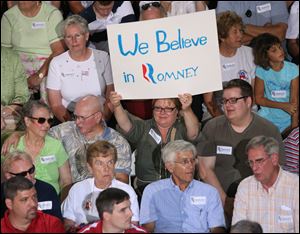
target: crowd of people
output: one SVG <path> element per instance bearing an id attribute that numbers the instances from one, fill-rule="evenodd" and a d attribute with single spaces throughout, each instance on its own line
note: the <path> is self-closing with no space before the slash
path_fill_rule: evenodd
<path id="1" fill-rule="evenodd" d="M 1 232 L 88 233 L 148 233 L 211 232 L 215 233 L 266 232 L 299 233 L 299 1 L 56 1 L 1 1 Z M 219 50 L 222 90 L 193 95 L 187 92 L 179 93 L 177 98 L 164 98 L 149 100 L 122 100 L 122 95 L 115 90 L 110 55 L 107 26 L 147 20 L 154 20 L 174 16 L 209 10 L 215 9 Z"/>

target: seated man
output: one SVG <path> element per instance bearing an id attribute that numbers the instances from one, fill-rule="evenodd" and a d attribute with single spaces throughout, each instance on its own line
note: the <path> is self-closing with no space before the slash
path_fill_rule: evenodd
<path id="1" fill-rule="evenodd" d="M 62 222 L 56 217 L 49 215 L 38 210 L 38 206 L 37 193 L 32 182 L 26 178 L 21 176 L 16 176 L 6 181 L 4 187 L 5 202 L 8 209 L 5 213 L 4 218 L 1 219 L 1 233 L 19 233 L 23 232 L 30 233 L 64 233 L 65 231 Z"/>
<path id="2" fill-rule="evenodd" d="M 137 223 L 139 220 L 139 209 L 137 200 L 137 196 L 132 187 L 115 179 L 114 178 L 114 174 L 115 164 L 117 160 L 117 151 L 115 146 L 106 141 L 97 141 L 90 145 L 87 150 L 87 164 L 89 170 L 93 176 L 93 178 L 88 178 L 73 185 L 66 199 L 62 205 L 62 210 L 66 231 L 71 232 L 81 227 L 81 225 L 87 224 L 99 220 L 99 218 L 96 206 L 96 199 L 102 191 L 110 187 L 114 187 L 119 188 L 125 191 L 130 195 L 131 207 L 134 215 L 132 219 Z"/>
<path id="3" fill-rule="evenodd" d="M 33 164 L 32 158 L 25 152 L 16 151 L 8 154 L 5 158 L 2 164 L 3 173 L 5 180 L 9 179 L 16 176 L 20 176 L 24 177 L 28 179 L 33 183 L 37 193 L 38 209 L 43 211 L 43 212 L 57 217 L 62 220 L 62 216 L 60 206 L 60 201 L 58 196 L 54 187 L 47 183 L 41 180 L 35 179 L 35 168 Z M 1 219 L 4 215 L 4 213 L 7 209 L 5 202 L 4 191 L 4 182 L 1 185 Z"/>
<path id="4" fill-rule="evenodd" d="M 91 224 L 85 227 L 78 232 L 81 233 L 146 233 L 146 231 L 141 227 L 136 226 L 130 222 L 133 215 L 130 206 L 130 197 L 128 193 L 120 189 L 116 188 L 108 188 L 99 194 L 96 203 L 98 213 L 101 220 Z"/>
<path id="5" fill-rule="evenodd" d="M 107 127 L 103 119 L 103 106 L 100 102 L 98 97 L 91 95 L 89 95 L 82 98 L 76 103 L 74 112 L 75 116 L 75 121 L 68 121 L 51 128 L 49 131 L 50 136 L 62 141 L 66 151 L 68 153 L 72 177 L 72 181 L 75 182 L 91 177 L 91 176 L 86 166 L 86 151 L 87 145 L 99 140 L 105 140 L 113 144 L 117 148 L 118 156 L 115 169 L 116 174 L 115 178 L 123 182 L 128 183 L 131 169 L 131 150 L 127 141 L 118 132 L 111 128 Z M 11 144 L 17 146 L 19 138 L 22 133 L 14 133 L 4 144 L 2 148 L 2 154 L 6 154 Z"/>
<path id="6" fill-rule="evenodd" d="M 234 209 L 233 213 L 232 224 L 245 219 L 254 221 L 260 223 L 265 233 L 293 233 L 291 232 L 299 233 L 299 176 L 283 170 L 279 165 L 279 143 L 272 137 L 260 136 L 256 136 L 249 141 L 246 147 L 246 151 L 248 155 L 248 163 L 252 170 L 254 175 L 246 178 L 239 184 L 234 204 Z"/>
<path id="7" fill-rule="evenodd" d="M 149 232 L 167 232 L 171 233 L 180 232 L 195 232 L 199 233 L 208 232 L 225 232 L 225 222 L 221 199 L 216 189 L 209 185 L 193 179 L 194 175 L 196 158 L 196 150 L 195 146 L 188 142 L 181 140 L 176 140 L 168 143 L 162 150 L 162 158 L 168 171 L 171 173 L 171 177 L 151 183 L 145 189 L 142 197 L 140 222 L 144 228 Z"/>

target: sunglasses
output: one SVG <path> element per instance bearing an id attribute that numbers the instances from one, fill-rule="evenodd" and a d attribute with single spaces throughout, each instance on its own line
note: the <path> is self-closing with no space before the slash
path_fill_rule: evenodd
<path id="1" fill-rule="evenodd" d="M 28 116 L 30 117 L 27 117 L 32 119 L 37 120 L 37 123 L 42 124 L 43 124 L 47 121 L 49 125 L 52 125 L 54 121 L 54 119 L 52 118 L 47 119 L 43 117 L 35 118 L 37 117 Z"/>
<path id="2" fill-rule="evenodd" d="M 15 173 L 9 172 L 10 174 L 16 176 L 20 176 L 24 177 L 27 176 L 28 172 L 29 174 L 33 174 L 35 171 L 35 166 L 33 165 L 29 170 L 18 173 Z"/>
<path id="3" fill-rule="evenodd" d="M 153 3 L 148 3 L 141 6 L 142 11 L 143 10 L 146 10 L 152 6 L 157 8 L 161 7 L 161 4 L 158 2 L 151 2 Z"/>

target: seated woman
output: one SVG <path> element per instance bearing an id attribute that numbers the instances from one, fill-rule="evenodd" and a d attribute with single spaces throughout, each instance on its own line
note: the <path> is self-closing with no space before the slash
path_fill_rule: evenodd
<path id="1" fill-rule="evenodd" d="M 17 124 L 21 118 L 20 113 L 22 106 L 29 98 L 29 93 L 27 85 L 27 81 L 25 71 L 23 66 L 17 53 L 10 48 L 2 47 L 1 45 L 1 124 L 1 130 L 5 131 L 0 133 L 4 133 L 7 130 L 16 130 Z"/>
<path id="2" fill-rule="evenodd" d="M 17 1 L 17 4 L 4 13 L 1 22 L 1 45 L 5 47 L 11 47 L 16 51 L 17 51 L 25 68 L 28 80 L 27 80 L 30 91 L 35 99 L 39 99 L 38 93 L 39 89 L 43 100 L 46 101 L 45 78 L 48 72 L 49 63 L 54 56 L 58 55 L 64 51 L 64 44 L 60 33 L 58 32 L 57 27 L 63 20 L 61 12 L 57 8 L 45 3 L 42 1 Z"/>
<path id="3" fill-rule="evenodd" d="M 71 174 L 69 165 L 68 156 L 61 142 L 47 135 L 51 123 L 53 119 L 50 116 L 50 111 L 48 106 L 40 101 L 32 100 L 25 104 L 23 108 L 24 120 L 26 129 L 24 137 L 22 136 L 17 146 L 18 150 L 24 151 L 31 156 L 36 168 L 36 178 L 51 184 L 55 189 L 58 195 L 63 188 L 72 183 Z"/>
<path id="4" fill-rule="evenodd" d="M 189 94 L 179 95 L 179 100 L 175 98 L 157 99 L 153 100 L 152 104 L 153 114 L 153 118 L 148 120 L 143 120 L 125 112 L 125 111 L 120 103 L 121 97 L 117 92 L 111 92 L 110 99 L 111 102 L 114 107 L 114 114 L 122 133 L 128 141 L 136 146 L 136 160 L 135 164 L 136 168 L 138 195 L 141 195 L 146 185 L 152 182 L 169 176 L 167 173 L 161 158 L 161 150 L 168 142 L 181 139 L 184 140 L 195 141 L 200 131 L 199 128 L 200 128 L 198 120 L 191 108 L 192 100 L 192 96 Z M 179 113 L 184 118 L 178 118 Z"/>
<path id="5" fill-rule="evenodd" d="M 63 26 L 63 32 L 66 44 L 69 49 L 68 51 L 54 58 L 51 62 L 47 82 L 47 93 L 50 106 L 56 118 L 61 122 L 71 120 L 71 114 L 74 110 L 75 104 L 80 98 L 89 94 L 92 95 L 99 96 L 99 99 L 104 102 L 104 116 L 105 120 L 109 120 L 111 113 L 107 105 L 107 100 L 109 100 L 109 93 L 114 90 L 110 61 L 109 56 L 106 52 L 97 50 L 91 49 L 86 46 L 89 38 L 89 33 L 87 21 L 79 15 L 72 15 L 65 20 Z"/>

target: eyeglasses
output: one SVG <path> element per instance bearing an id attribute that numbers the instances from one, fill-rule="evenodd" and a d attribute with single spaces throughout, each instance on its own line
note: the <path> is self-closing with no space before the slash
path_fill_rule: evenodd
<path id="1" fill-rule="evenodd" d="M 152 6 L 157 8 L 161 7 L 161 6 L 160 2 L 151 2 L 153 3 L 148 3 L 141 6 L 141 7 L 142 10 L 146 10 Z"/>
<path id="2" fill-rule="evenodd" d="M 261 167 L 266 160 L 270 159 L 270 157 L 265 157 L 267 158 L 262 158 L 254 160 L 254 161 L 248 160 L 245 162 L 250 168 L 254 168 L 253 167 L 255 164 L 259 167 Z"/>
<path id="3" fill-rule="evenodd" d="M 54 121 L 54 119 L 53 118 L 49 118 L 47 119 L 43 117 L 36 118 L 36 117 L 29 116 L 27 117 L 38 121 L 37 122 L 37 123 L 42 124 L 43 124 L 47 121 L 49 125 L 52 125 Z"/>
<path id="4" fill-rule="evenodd" d="M 177 107 L 168 107 L 164 108 L 156 106 L 154 106 L 153 109 L 155 112 L 164 112 L 169 113 L 173 112 L 176 108 Z"/>
<path id="5" fill-rule="evenodd" d="M 187 166 L 190 162 L 193 166 L 196 162 L 196 159 L 195 158 L 189 159 L 186 158 L 181 161 L 173 161 L 176 163 L 180 164 L 184 166 Z"/>
<path id="6" fill-rule="evenodd" d="M 94 115 L 100 111 L 98 111 L 90 115 L 85 117 L 83 116 L 79 116 L 75 114 L 74 115 L 74 119 L 80 121 L 84 121 Z"/>
<path id="7" fill-rule="evenodd" d="M 74 37 L 76 41 L 77 40 L 80 40 L 83 36 L 85 34 L 81 33 L 79 33 L 72 35 L 68 35 L 63 38 L 67 39 L 65 40 L 72 41 Z"/>
<path id="8" fill-rule="evenodd" d="M 232 98 L 226 99 L 225 98 L 221 100 L 221 104 L 226 105 L 228 101 L 230 104 L 236 104 L 238 100 L 243 99 L 249 97 L 247 96 L 241 96 L 243 97 L 235 98 L 236 97 Z"/>
<path id="9" fill-rule="evenodd" d="M 95 165 L 100 166 L 98 167 L 102 167 L 106 166 L 110 168 L 114 166 L 115 163 L 113 159 L 111 160 L 110 160 L 107 162 L 103 162 L 99 160 L 96 160 Z"/>
<path id="10" fill-rule="evenodd" d="M 29 174 L 33 174 L 35 171 L 35 166 L 33 165 L 29 170 L 18 173 L 14 173 L 10 172 L 8 173 L 15 176 L 20 176 L 24 177 L 27 176 L 28 172 Z"/>

